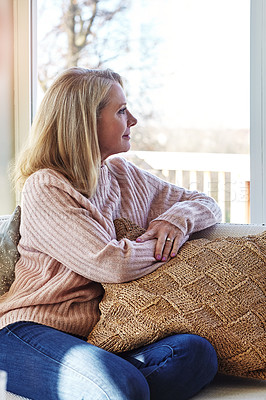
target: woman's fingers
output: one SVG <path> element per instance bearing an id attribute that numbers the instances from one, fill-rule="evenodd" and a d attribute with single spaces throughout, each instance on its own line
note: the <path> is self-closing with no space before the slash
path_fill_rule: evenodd
<path id="1" fill-rule="evenodd" d="M 156 260 L 166 261 L 169 257 L 175 257 L 181 245 L 183 237 L 183 232 L 179 231 L 173 234 L 169 234 L 167 237 L 163 236 L 159 236 L 157 242 L 155 250 L 155 256 Z"/>
<path id="2" fill-rule="evenodd" d="M 167 253 L 168 255 L 170 252 L 172 247 L 173 241 L 168 240 L 167 241 L 168 237 L 167 235 L 159 235 L 157 241 L 155 249 L 155 256 L 156 260 L 166 261 L 166 260 L 168 257 Z"/>
<path id="3" fill-rule="evenodd" d="M 147 231 L 142 235 L 136 239 L 137 242 L 141 242 L 152 239 L 156 238 L 157 242 L 155 248 L 155 257 L 157 261 L 166 261 L 170 257 L 175 257 L 180 247 L 183 242 L 184 236 L 182 232 L 177 227 L 170 223 L 166 221 L 153 221 L 150 225 Z"/>
<path id="4" fill-rule="evenodd" d="M 177 232 L 173 242 L 172 241 L 172 246 L 169 252 L 167 246 L 164 249 L 162 258 L 166 257 L 166 258 L 170 257 L 174 257 L 176 256 L 178 251 L 182 244 L 184 236 L 182 232 L 181 231 Z"/>
<path id="5" fill-rule="evenodd" d="M 181 232 L 182 236 L 181 234 L 182 237 L 181 238 L 177 237 L 175 239 L 173 243 L 173 244 L 170 255 L 171 257 L 175 257 L 178 251 L 182 244 L 184 235 Z"/>
<path id="6" fill-rule="evenodd" d="M 152 229 L 148 229 L 147 231 L 136 239 L 137 242 L 143 242 L 147 240 L 151 240 L 152 239 L 157 238 L 156 233 L 156 231 Z"/>

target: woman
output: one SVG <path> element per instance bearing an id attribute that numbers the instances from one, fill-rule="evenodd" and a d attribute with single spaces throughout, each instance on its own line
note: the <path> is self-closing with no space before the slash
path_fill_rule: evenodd
<path id="1" fill-rule="evenodd" d="M 217 369 L 216 353 L 207 340 L 194 335 L 175 335 L 137 350 L 116 355 L 105 351 L 86 342 L 86 337 L 99 319 L 99 303 L 104 292 L 100 282 L 123 282 L 136 279 L 153 271 L 175 254 L 192 232 L 205 228 L 220 220 L 220 210 L 214 200 L 201 193 L 188 191 L 165 182 L 118 157 L 105 160 L 111 155 L 130 150 L 130 128 L 138 122 L 127 108 L 121 77 L 110 70 L 92 70 L 72 68 L 62 74 L 46 93 L 34 123 L 29 144 L 22 154 L 16 170 L 16 180 L 23 185 L 22 204 L 21 237 L 18 248 L 21 256 L 16 265 L 16 278 L 8 293 L 1 297 L 0 324 L 0 368 L 8 371 L 8 390 L 35 400 L 109 399 L 113 400 L 188 399 L 213 379 Z M 117 242 L 113 220 L 121 216 L 127 218 L 148 230 L 134 242 L 124 239 Z"/>

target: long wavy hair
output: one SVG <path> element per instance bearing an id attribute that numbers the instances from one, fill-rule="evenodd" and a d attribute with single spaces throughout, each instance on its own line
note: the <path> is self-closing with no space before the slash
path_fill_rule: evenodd
<path id="1" fill-rule="evenodd" d="M 108 69 L 104 70 L 92 70 L 75 67 L 67 70 L 60 75 L 46 92 L 33 123 L 28 142 L 19 157 L 14 169 L 13 177 L 17 188 L 21 189 L 28 177 L 39 169 L 49 168 L 59 172 L 67 178 L 74 188 L 87 197 L 91 197 L 95 192 L 97 184 L 101 162 L 101 157 L 97 133 L 97 120 L 101 111 L 108 103 L 110 90 L 115 81 L 123 87 L 123 83 L 120 75 Z"/>

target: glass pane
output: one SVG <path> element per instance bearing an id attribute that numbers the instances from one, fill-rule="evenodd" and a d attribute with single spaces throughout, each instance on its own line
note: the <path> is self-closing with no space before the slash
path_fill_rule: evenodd
<path id="1" fill-rule="evenodd" d="M 250 0 L 163 0 L 131 0 L 126 1 L 104 0 L 88 2 L 84 0 L 39 0 L 38 41 L 39 79 L 44 90 L 57 73 L 71 65 L 77 65 L 92 68 L 110 67 L 123 75 L 125 82 L 129 106 L 139 123 L 133 130 L 131 151 L 123 156 L 163 178 L 181 186 L 206 192 L 216 198 L 223 210 L 223 222 L 249 222 L 249 74 Z M 40 89 L 38 102 L 42 95 Z"/>

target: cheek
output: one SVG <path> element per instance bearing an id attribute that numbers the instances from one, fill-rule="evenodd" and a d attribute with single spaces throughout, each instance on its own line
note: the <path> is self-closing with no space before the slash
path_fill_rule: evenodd
<path id="1" fill-rule="evenodd" d="M 110 131 L 109 125 L 102 121 L 97 123 L 97 134 L 99 143 L 106 140 L 107 137 L 108 139 L 108 134 Z"/>
<path id="2" fill-rule="evenodd" d="M 122 118 L 118 121 L 117 122 L 117 128 L 118 126 L 120 130 L 125 130 L 127 126 L 127 119 L 128 118 L 124 117 Z"/>

